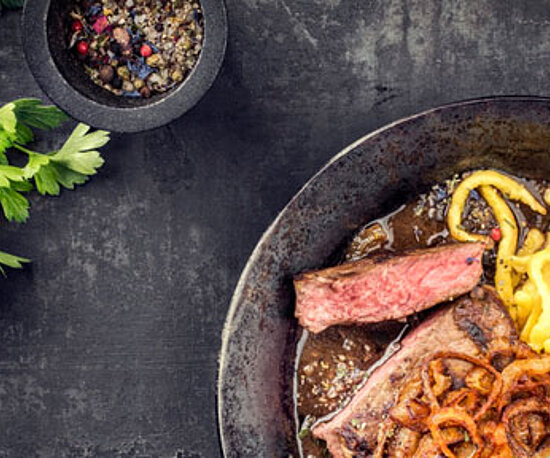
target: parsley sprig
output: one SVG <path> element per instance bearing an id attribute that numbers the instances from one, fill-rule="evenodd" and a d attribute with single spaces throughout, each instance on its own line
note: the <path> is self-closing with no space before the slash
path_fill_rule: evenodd
<path id="1" fill-rule="evenodd" d="M 8 221 L 25 222 L 29 215 L 29 203 L 24 194 L 34 189 L 43 195 L 59 195 L 61 188 L 73 189 L 75 185 L 83 184 L 105 163 L 97 150 L 109 141 L 109 133 L 101 130 L 90 132 L 90 127 L 79 123 L 64 144 L 57 150 L 45 153 L 35 151 L 28 148 L 28 144 L 34 140 L 33 129 L 48 130 L 58 127 L 69 117 L 55 106 L 47 106 L 37 99 L 27 98 L 8 103 L 0 108 L 0 205 L 4 215 Z M 0 252 L 0 272 L 4 273 L 2 266 L 20 267 L 27 259 Z M 17 150 L 27 156 L 27 163 L 23 168 L 10 164 L 7 152 Z"/>

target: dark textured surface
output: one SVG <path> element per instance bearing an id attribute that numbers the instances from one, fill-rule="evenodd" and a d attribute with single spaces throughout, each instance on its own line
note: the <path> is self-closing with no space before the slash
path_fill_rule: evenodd
<path id="1" fill-rule="evenodd" d="M 207 96 L 186 115 L 169 126 L 143 134 L 117 137 L 105 151 L 107 162 L 100 175 L 83 188 L 52 199 L 33 197 L 30 223 L 23 226 L 2 224 L 0 248 L 35 259 L 33 265 L 20 272 L 11 271 L 2 285 L 3 300 L 0 309 L 0 457 L 176 457 L 218 457 L 215 406 L 215 378 L 221 331 L 230 296 L 247 258 L 264 229 L 299 187 L 333 154 L 358 137 L 390 121 L 442 103 L 489 94 L 550 94 L 550 10 L 548 2 L 484 0 L 479 2 L 324 0 L 228 0 L 229 44 L 222 72 Z M 0 16 L 0 101 L 31 95 L 43 97 L 24 63 L 19 26 L 20 14 L 11 12 Z"/>

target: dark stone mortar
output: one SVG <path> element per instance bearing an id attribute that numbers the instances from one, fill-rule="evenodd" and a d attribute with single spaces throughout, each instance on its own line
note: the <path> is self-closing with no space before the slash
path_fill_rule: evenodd
<path id="1" fill-rule="evenodd" d="M 117 96 L 102 89 L 92 82 L 74 57 L 66 49 L 66 37 L 63 28 L 63 19 L 66 15 L 71 4 L 71 0 L 34 0 L 26 3 L 23 18 L 23 34 L 25 55 L 31 70 L 40 86 L 53 101 L 73 117 L 94 127 L 120 132 L 134 132 L 146 130 L 164 125 L 177 118 L 194 106 L 208 90 L 214 81 L 221 66 L 225 52 L 227 37 L 227 20 L 223 0 L 202 0 L 205 28 L 203 48 L 197 64 L 185 81 L 173 90 L 147 99 L 139 98 L 134 99 Z"/>

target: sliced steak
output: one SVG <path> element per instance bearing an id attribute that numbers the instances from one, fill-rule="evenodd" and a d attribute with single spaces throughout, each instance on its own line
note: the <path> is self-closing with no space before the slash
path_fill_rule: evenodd
<path id="1" fill-rule="evenodd" d="M 498 346 L 502 341 L 513 342 L 517 340 L 517 333 L 511 320 L 492 289 L 486 287 L 475 289 L 470 296 L 465 296 L 435 312 L 418 327 L 407 335 L 402 341 L 400 350 L 374 372 L 345 408 L 329 421 L 321 424 L 313 429 L 313 434 L 317 437 L 325 440 L 329 450 L 335 458 L 343 458 L 349 456 L 369 456 L 375 448 L 379 426 L 396 400 L 404 384 L 418 377 L 423 361 L 440 351 L 453 351 L 473 356 L 477 356 Z M 476 331 L 472 336 L 471 326 L 474 322 Z"/>
<path id="2" fill-rule="evenodd" d="M 337 324 L 369 323 L 402 318 L 468 292 L 478 283 L 482 273 L 481 259 L 485 246 L 480 243 L 453 243 L 397 256 L 381 258 L 369 258 L 322 270 L 305 273 L 295 277 L 296 303 L 295 315 L 302 326 L 315 333 Z"/>

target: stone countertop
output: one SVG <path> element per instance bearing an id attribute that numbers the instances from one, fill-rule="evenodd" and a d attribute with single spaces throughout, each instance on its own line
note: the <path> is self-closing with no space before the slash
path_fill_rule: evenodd
<path id="1" fill-rule="evenodd" d="M 54 199 L 31 195 L 31 219 L 23 226 L 1 222 L 0 249 L 33 258 L 33 264 L 20 271 L 10 270 L 2 285 L 0 323 L 0 457 L 109 457 L 130 458 L 216 457 L 220 455 L 216 424 L 215 384 L 222 326 L 234 286 L 247 258 L 265 228 L 297 190 L 329 158 L 355 139 L 395 119 L 452 101 L 489 95 L 550 95 L 550 6 L 548 2 L 485 0 L 466 2 L 430 0 L 228 0 L 229 44 L 221 74 L 207 96 L 189 113 L 166 127 L 136 135 L 116 135 L 104 150 L 105 168 L 85 186 Z M 26 67 L 21 47 L 20 12 L 4 12 L 0 17 L 0 103 L 26 96 L 44 97 Z M 42 137 L 42 147 L 53 148 L 70 129 Z"/>

